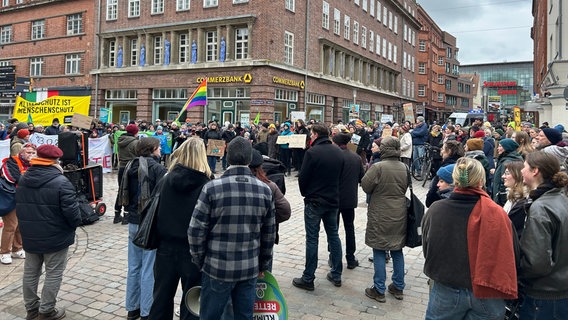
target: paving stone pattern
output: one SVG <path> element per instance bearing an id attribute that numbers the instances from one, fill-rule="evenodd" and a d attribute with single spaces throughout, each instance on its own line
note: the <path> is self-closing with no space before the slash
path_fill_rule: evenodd
<path id="1" fill-rule="evenodd" d="M 422 273 L 424 261 L 421 247 L 412 249 L 404 248 L 406 280 L 404 300 L 400 301 L 387 293 L 387 303 L 380 303 L 365 296 L 364 289 L 372 284 L 373 266 L 367 259 L 372 256 L 372 250 L 363 243 L 366 225 L 366 213 L 365 194 L 360 190 L 355 222 L 357 246 L 356 256 L 361 265 L 353 270 L 347 269 L 345 259 L 341 287 L 336 287 L 325 278 L 330 269 L 327 263 L 328 257 L 326 236 L 322 226 L 319 244 L 319 263 L 316 273 L 315 290 L 310 292 L 293 287 L 292 278 L 301 276 L 305 259 L 305 235 L 303 219 L 303 202 L 294 173 L 286 179 L 287 192 L 286 196 L 293 208 L 290 220 L 280 225 L 280 244 L 275 246 L 273 272 L 287 301 L 289 309 L 289 319 L 317 320 L 326 319 L 423 319 L 428 301 L 427 277 Z M 127 226 L 112 223 L 114 201 L 117 191 L 116 172 L 104 175 L 104 199 L 110 211 L 93 225 L 78 228 L 75 244 L 71 247 L 67 267 L 59 294 L 57 306 L 67 309 L 67 319 L 77 320 L 92 319 L 126 319 L 125 298 L 127 263 Z M 12 265 L 0 265 L 0 320 L 24 319 L 26 314 L 23 303 L 21 282 L 23 270 L 23 260 L 14 259 Z M 415 181 L 413 190 L 423 201 L 427 190 Z M 340 225 L 340 234 L 344 252 L 345 248 L 343 226 Z M 387 267 L 387 278 L 392 274 L 392 262 Z M 177 302 L 181 299 L 181 289 L 178 289 Z"/>

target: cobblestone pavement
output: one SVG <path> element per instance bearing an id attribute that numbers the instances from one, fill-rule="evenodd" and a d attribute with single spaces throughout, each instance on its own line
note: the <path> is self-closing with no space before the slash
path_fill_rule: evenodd
<path id="1" fill-rule="evenodd" d="M 400 301 L 387 294 L 387 303 L 379 303 L 365 296 L 364 289 L 372 284 L 373 266 L 367 259 L 372 256 L 372 250 L 364 244 L 366 213 L 365 194 L 360 190 L 355 222 L 357 242 L 356 256 L 361 265 L 351 271 L 344 266 L 341 288 L 337 288 L 324 278 L 329 270 L 326 235 L 322 228 L 319 245 L 319 264 L 316 272 L 315 291 L 309 292 L 293 287 L 292 278 L 301 276 L 304 267 L 305 247 L 305 235 L 303 219 L 303 202 L 294 173 L 286 179 L 287 197 L 292 207 L 292 216 L 290 220 L 280 225 L 280 244 L 275 246 L 273 272 L 287 301 L 289 309 L 289 319 L 319 320 L 324 319 L 423 319 L 428 301 L 427 277 L 422 273 L 424 261 L 421 248 L 404 249 L 406 274 L 405 281 L 404 300 Z M 76 243 L 70 247 L 68 264 L 58 298 L 57 306 L 67 310 L 67 319 L 126 319 L 125 298 L 127 263 L 127 226 L 112 224 L 114 199 L 117 191 L 116 172 L 104 174 L 104 198 L 109 210 L 99 221 L 92 225 L 77 229 Z M 26 314 L 23 303 L 21 281 L 24 261 L 15 259 L 11 265 L 0 265 L 0 320 L 24 319 Z M 413 190 L 423 201 L 427 190 L 415 181 Z M 345 249 L 343 226 L 340 225 L 340 236 Z M 392 274 L 392 262 L 387 267 L 387 278 Z M 178 291 L 178 301 L 182 294 Z"/>

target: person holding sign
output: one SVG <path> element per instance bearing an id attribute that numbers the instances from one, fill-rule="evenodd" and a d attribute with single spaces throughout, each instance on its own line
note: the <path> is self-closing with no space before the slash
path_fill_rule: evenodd
<path id="1" fill-rule="evenodd" d="M 284 144 L 280 144 L 280 160 L 286 166 L 288 177 L 291 173 L 291 160 L 291 151 L 288 143 L 282 143 Z M 282 126 L 282 130 L 280 134 L 280 136 L 287 136 L 295 134 L 290 129 L 291 124 L 289 122 L 285 122 Z"/>
<path id="2" fill-rule="evenodd" d="M 213 121 L 209 123 L 209 129 L 207 130 L 203 136 L 204 141 L 206 146 L 209 148 L 209 141 L 212 140 L 222 140 L 222 135 L 220 131 L 218 130 L 217 123 Z M 210 155 L 208 151 L 207 160 L 211 170 L 215 175 L 216 171 L 217 158 L 220 156 Z"/>

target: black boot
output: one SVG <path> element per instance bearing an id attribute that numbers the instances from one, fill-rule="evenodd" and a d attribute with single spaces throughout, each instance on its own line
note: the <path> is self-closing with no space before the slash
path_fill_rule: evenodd
<path id="1" fill-rule="evenodd" d="M 123 221 L 123 219 L 120 213 L 120 212 L 115 211 L 115 215 L 113 220 L 113 224 L 117 224 Z"/>
<path id="2" fill-rule="evenodd" d="M 124 216 L 122 220 L 122 225 L 127 225 L 128 223 L 128 217 L 129 213 L 125 211 L 124 214 Z"/>

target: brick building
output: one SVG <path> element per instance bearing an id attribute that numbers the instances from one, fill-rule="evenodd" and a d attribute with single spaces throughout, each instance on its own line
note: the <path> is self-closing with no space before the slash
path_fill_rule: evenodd
<path id="1" fill-rule="evenodd" d="M 417 9 L 417 17 L 421 25 L 418 35 L 418 72 L 416 80 L 418 87 L 417 102 L 423 106 L 423 113 L 428 121 L 444 121 L 453 112 L 466 112 L 473 108 L 474 84 L 471 77 L 460 77 L 459 69 L 460 63 L 458 59 L 458 49 L 455 37 L 441 29 L 423 8 L 419 5 Z"/>
<path id="2" fill-rule="evenodd" d="M 87 0 L 64 1 L 36 0 L 2 0 L 0 8 L 0 66 L 15 66 L 17 77 L 29 77 L 33 79 L 34 90 L 39 91 L 54 90 L 59 91 L 60 95 L 90 95 L 92 78 L 89 73 L 95 66 L 95 2 Z M 0 97 L 0 119 L 11 117 L 15 101 L 14 92 L 4 92 Z"/>
<path id="3" fill-rule="evenodd" d="M 99 107 L 112 109 L 113 122 L 123 122 L 133 118 L 154 119 L 173 119 L 204 76 L 208 78 L 208 106 L 189 109 L 188 116 L 192 121 L 215 120 L 246 123 L 260 112 L 262 121 L 283 121 L 294 111 L 306 111 L 306 117 L 327 122 L 350 119 L 349 106 L 355 102 L 359 107 L 359 118 L 366 120 L 380 119 L 383 114 L 395 114 L 395 119 L 402 117 L 401 103 L 415 102 L 415 67 L 416 35 L 419 25 L 415 17 L 416 5 L 415 1 L 345 1 L 335 0 L 298 2 L 291 0 L 281 2 L 236 0 L 230 1 L 205 0 L 192 2 L 185 0 L 167 2 L 162 0 L 144 1 L 101 0 L 100 46 L 98 52 L 98 65 L 92 72 Z"/>

